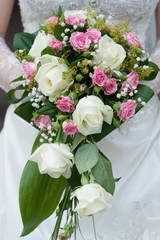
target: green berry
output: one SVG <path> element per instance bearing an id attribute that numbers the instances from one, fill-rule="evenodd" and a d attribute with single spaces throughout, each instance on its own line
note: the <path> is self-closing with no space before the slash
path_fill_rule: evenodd
<path id="1" fill-rule="evenodd" d="M 71 92 L 69 95 L 69 97 L 73 100 L 77 98 L 77 93 L 75 92 Z"/>
<path id="2" fill-rule="evenodd" d="M 54 122 L 53 125 L 53 129 L 57 131 L 59 130 L 60 124 L 58 122 Z"/>
<path id="3" fill-rule="evenodd" d="M 76 77 L 77 82 L 78 81 L 82 81 L 83 77 L 81 74 L 77 74 Z"/>

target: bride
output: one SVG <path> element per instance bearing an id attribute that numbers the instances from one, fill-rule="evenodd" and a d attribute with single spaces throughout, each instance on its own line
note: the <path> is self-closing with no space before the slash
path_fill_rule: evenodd
<path id="1" fill-rule="evenodd" d="M 156 240 L 160 239 L 160 165 L 160 105 L 156 94 L 138 114 L 134 115 L 133 119 L 123 124 L 120 130 L 116 130 L 100 142 L 99 141 L 98 146 L 101 150 L 112 161 L 114 176 L 115 178 L 122 177 L 120 181 L 117 183 L 115 195 L 111 198 L 112 208 L 101 214 L 96 215 L 95 219 L 96 223 L 97 240 Z M 21 234 L 22 228 L 22 224 L 18 204 L 18 186 L 20 181 L 20 177 L 35 138 L 36 130 L 31 126 L 20 119 L 13 113 L 14 107 L 10 106 L 7 112 L 3 130 L 2 131 L 0 137 L 0 240 L 17 240 Z M 130 27 L 138 36 L 143 45 L 146 40 L 146 33 L 150 19 L 158 3 L 158 0 L 97 0 L 73 1 L 59 0 L 55 1 L 51 0 L 19 0 L 24 31 L 29 32 L 34 32 L 39 28 L 39 24 L 52 15 L 52 9 L 57 10 L 60 4 L 63 10 L 83 9 L 84 6 L 89 5 L 99 14 L 104 14 L 106 17 L 112 14 L 114 22 L 124 19 L 128 19 L 130 23 Z M 0 86 L 7 91 L 10 87 L 9 82 L 13 79 L 21 75 L 21 66 L 7 47 L 3 39 L 12 9 L 14 0 L 0 0 L 0 34 L 2 37 L 0 39 Z M 55 221 L 54 215 L 45 221 L 33 232 L 28 236 L 22 238 L 25 240 L 40 240 L 49 239 L 54 227 Z M 93 240 L 94 236 L 92 226 L 91 219 L 89 217 L 81 219 L 80 224 L 85 240 Z M 153 88 L 158 90 L 158 83 L 156 80 Z M 79 233 L 77 233 L 77 240 L 83 239 Z"/>

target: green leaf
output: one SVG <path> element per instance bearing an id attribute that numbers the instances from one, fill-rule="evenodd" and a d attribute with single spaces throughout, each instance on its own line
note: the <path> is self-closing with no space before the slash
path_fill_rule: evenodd
<path id="1" fill-rule="evenodd" d="M 71 187 L 73 189 L 79 186 L 81 186 L 81 176 L 77 170 L 76 166 L 74 164 L 72 170 L 72 175 L 71 176 L 68 180 L 69 184 Z"/>
<path id="2" fill-rule="evenodd" d="M 87 171 L 93 167 L 98 162 L 99 156 L 99 151 L 96 145 L 91 143 L 92 144 L 87 144 L 83 145 L 80 147 L 78 149 L 75 156 L 75 163 L 79 173 L 81 174 L 86 171 Z"/>
<path id="3" fill-rule="evenodd" d="M 54 9 L 52 15 L 56 17 L 57 17 L 57 15 L 54 11 Z"/>
<path id="4" fill-rule="evenodd" d="M 121 178 L 121 177 L 113 179 L 116 181 L 114 182 L 119 182 Z"/>
<path id="5" fill-rule="evenodd" d="M 23 92 L 22 97 L 18 98 L 15 96 L 16 91 L 21 91 L 29 88 L 26 86 L 20 85 L 14 89 L 11 89 L 7 94 L 7 101 L 11 104 L 15 104 L 21 101 L 28 95 L 28 92 L 26 91 Z"/>
<path id="6" fill-rule="evenodd" d="M 27 55 L 23 58 L 26 59 L 28 61 L 34 61 L 34 57 L 30 56 L 32 55 Z"/>
<path id="7" fill-rule="evenodd" d="M 56 179 L 52 178 L 46 174 L 40 174 L 39 172 L 37 163 L 32 162 L 28 161 L 24 169 L 21 180 L 20 185 L 19 195 L 19 199 L 21 215 L 23 223 L 23 231 L 21 236 L 25 236 L 34 230 L 38 225 L 52 214 L 55 210 L 60 200 L 62 194 L 67 184 L 67 180 L 63 177 Z"/>
<path id="8" fill-rule="evenodd" d="M 120 120 L 114 117 L 113 120 L 113 124 L 116 128 L 120 128 L 121 123 Z"/>
<path id="9" fill-rule="evenodd" d="M 41 53 L 41 56 L 48 54 L 53 56 L 60 57 L 61 57 L 62 54 L 58 51 L 56 51 L 52 48 L 48 46 L 49 47 L 47 47 L 44 49 L 43 50 Z"/>
<path id="10" fill-rule="evenodd" d="M 55 38 L 61 41 L 63 40 L 63 37 L 61 35 L 64 31 L 64 27 L 63 27 L 60 25 L 56 25 L 54 30 L 54 34 Z"/>
<path id="11" fill-rule="evenodd" d="M 68 136 L 69 135 L 67 135 L 63 132 L 62 131 L 60 138 L 60 142 L 65 144 L 67 140 Z"/>
<path id="12" fill-rule="evenodd" d="M 155 79 L 157 75 L 160 70 L 158 66 L 154 63 L 152 62 L 148 62 L 149 67 L 152 67 L 153 69 L 150 75 L 143 80 L 150 81 Z"/>
<path id="13" fill-rule="evenodd" d="M 146 76 L 144 80 L 146 81 L 150 81 L 156 78 L 157 75 L 160 70 L 158 66 L 154 63 L 153 62 L 149 62 L 147 58 L 145 61 L 141 61 L 139 62 L 139 66 L 143 66 L 146 65 L 153 68 L 152 72 L 151 73 L 147 78 Z"/>
<path id="14" fill-rule="evenodd" d="M 149 87 L 145 85 L 139 84 L 137 88 L 138 92 L 138 93 L 134 95 L 133 99 L 137 101 L 139 97 L 140 99 L 141 97 L 141 101 L 148 102 L 154 94 L 153 90 Z M 136 109 L 136 112 L 138 112 L 142 107 L 141 103 L 140 105 L 139 103 Z"/>
<path id="15" fill-rule="evenodd" d="M 108 36 L 108 32 L 105 30 L 101 30 L 102 37 L 103 36 L 107 34 Z"/>
<path id="16" fill-rule="evenodd" d="M 65 18 L 64 14 L 62 14 L 59 19 L 60 23 L 61 21 L 65 22 Z"/>
<path id="17" fill-rule="evenodd" d="M 116 102 L 113 106 L 113 108 L 117 113 L 120 107 L 121 103 L 121 102 L 120 101 Z"/>
<path id="18" fill-rule="evenodd" d="M 59 6 L 58 12 L 57 15 L 59 19 L 63 13 L 61 6 Z"/>
<path id="19" fill-rule="evenodd" d="M 29 51 L 32 46 L 36 36 L 37 36 L 38 32 L 37 30 L 37 32 L 30 34 L 31 33 L 26 33 L 24 32 L 15 34 L 13 44 L 13 49 L 15 50 L 26 49 L 27 52 L 29 52 Z"/>
<path id="20" fill-rule="evenodd" d="M 11 81 L 11 83 L 15 82 L 24 81 L 24 80 L 23 76 L 21 76 L 15 79 L 16 80 Z"/>
<path id="21" fill-rule="evenodd" d="M 73 152 L 80 143 L 86 139 L 86 136 L 85 136 L 80 133 L 76 133 L 74 137 L 71 149 L 71 152 Z"/>
<path id="22" fill-rule="evenodd" d="M 112 168 L 110 161 L 100 152 L 99 153 L 99 160 L 95 166 L 93 167 L 92 171 L 93 175 L 98 183 L 108 192 L 113 195 L 115 188 L 115 181 L 113 177 Z"/>
<path id="23" fill-rule="evenodd" d="M 53 103 L 47 102 L 46 102 L 44 106 L 40 108 L 37 112 L 39 114 L 49 115 L 53 115 L 57 113 L 57 109 L 55 105 Z"/>
<path id="24" fill-rule="evenodd" d="M 71 210 L 72 206 L 72 200 L 70 200 L 70 194 L 69 194 L 65 197 L 67 198 L 64 197 L 60 203 L 59 206 L 60 211 L 68 210 L 70 208 Z M 70 192 L 70 189 L 67 188 L 66 190 L 68 191 L 69 190 L 68 194 Z M 65 205 L 64 203 L 65 201 Z"/>
<path id="25" fill-rule="evenodd" d="M 15 109 L 14 113 L 26 121 L 30 123 L 33 116 L 32 117 L 32 113 L 34 110 L 33 106 L 32 108 L 32 104 L 29 100 L 28 102 L 26 102 L 22 104 Z"/>

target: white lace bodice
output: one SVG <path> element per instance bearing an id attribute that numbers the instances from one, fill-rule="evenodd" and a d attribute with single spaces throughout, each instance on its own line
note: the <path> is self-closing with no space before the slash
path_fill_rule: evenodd
<path id="1" fill-rule="evenodd" d="M 128 19 L 130 23 L 130 27 L 138 36 L 142 44 L 145 43 L 145 38 L 150 19 L 156 7 L 158 0 L 102 0 L 77 0 L 73 1 L 63 0 L 19 0 L 19 2 L 24 30 L 28 32 L 33 32 L 38 29 L 40 24 L 43 24 L 44 20 L 51 16 L 53 8 L 55 12 L 58 10 L 59 5 L 61 5 L 63 10 L 83 9 L 85 6 L 89 5 L 99 14 L 103 14 L 107 18 L 110 14 L 114 19 L 110 21 L 116 22 L 123 19 Z M 18 64 L 16 59 L 9 50 L 3 40 L 0 41 L 0 87 L 7 91 L 11 88 L 9 82 L 13 79 L 21 74 L 20 64 Z"/>
<path id="2" fill-rule="evenodd" d="M 107 17 L 110 15 L 113 16 L 113 21 L 117 21 L 121 20 L 128 19 L 130 23 L 130 28 L 139 36 L 141 43 L 145 43 L 145 37 L 149 22 L 151 17 L 158 2 L 158 0 L 151 0 L 153 1 L 147 0 L 80 0 L 82 1 L 76 0 L 77 1 L 59 0 L 56 1 L 52 0 L 19 0 L 22 16 L 23 23 L 25 31 L 29 32 L 36 31 L 40 24 L 47 18 L 52 15 L 52 8 L 55 12 L 58 10 L 58 6 L 61 5 L 63 10 L 69 10 L 82 9 L 89 4 L 98 14 L 102 14 Z"/>

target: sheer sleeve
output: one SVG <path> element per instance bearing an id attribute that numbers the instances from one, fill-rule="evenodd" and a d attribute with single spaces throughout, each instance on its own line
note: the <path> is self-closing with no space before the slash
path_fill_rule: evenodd
<path id="1" fill-rule="evenodd" d="M 12 85 L 11 87 L 10 81 L 11 81 L 18 77 L 22 75 L 22 67 L 20 63 L 16 58 L 13 52 L 11 52 L 11 51 L 6 44 L 5 41 L 1 36 L 0 38 L 0 88 L 7 92 L 7 91 L 11 89 Z"/>

